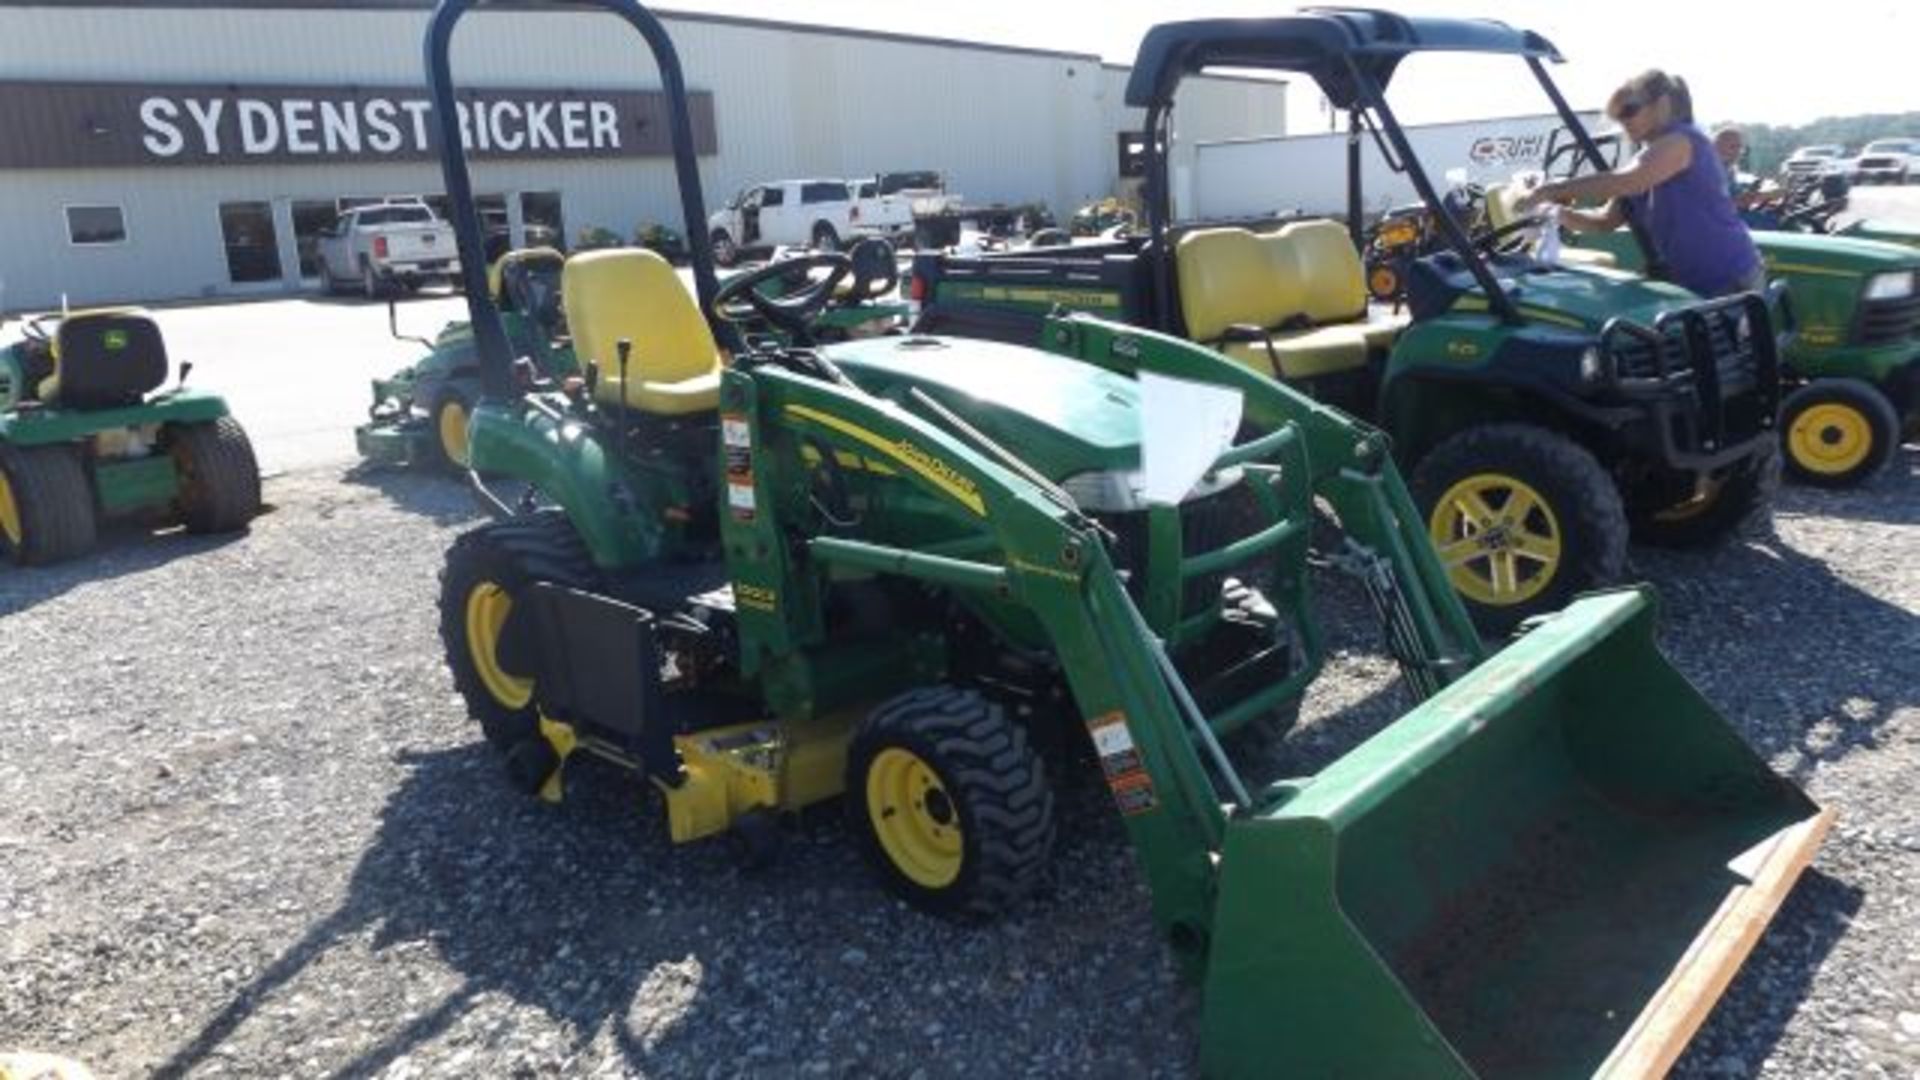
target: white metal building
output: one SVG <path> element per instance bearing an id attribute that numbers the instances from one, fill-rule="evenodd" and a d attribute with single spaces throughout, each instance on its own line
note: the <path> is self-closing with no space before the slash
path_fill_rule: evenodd
<path id="1" fill-rule="evenodd" d="M 440 192 L 438 162 L 410 136 L 425 131 L 421 41 L 430 5 L 423 0 L 0 2 L 0 311 L 76 304 L 278 292 L 303 287 L 303 253 L 345 200 Z M 1043 202 L 1060 215 L 1117 189 L 1118 135 L 1140 119 L 1120 101 L 1126 72 L 1085 53 L 1016 48 L 681 12 L 661 12 L 678 48 L 701 134 L 703 183 L 710 208 L 747 183 L 790 177 L 936 168 L 971 202 Z M 643 221 L 681 225 L 659 107 L 658 77 L 637 36 L 611 16 L 586 11 L 536 12 L 511 2 L 470 15 L 454 41 L 455 78 L 478 91 L 475 138 L 498 143 L 476 166 L 476 189 L 518 240 L 524 221 L 559 227 L 571 238 L 594 226 L 630 236 Z M 1212 78 L 1190 82 L 1176 120 L 1182 142 L 1284 133 L 1284 83 Z"/>

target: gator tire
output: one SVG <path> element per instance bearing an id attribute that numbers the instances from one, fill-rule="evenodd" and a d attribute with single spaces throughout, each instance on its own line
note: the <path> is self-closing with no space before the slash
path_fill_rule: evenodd
<path id="1" fill-rule="evenodd" d="M 504 755 L 517 785 L 538 791 L 546 773 L 529 765 L 543 760 L 557 768 L 558 758 L 540 753 L 546 744 L 539 731 L 532 681 L 502 669 L 497 647 L 515 596 L 537 581 L 584 589 L 592 589 L 596 576 L 586 547 L 562 513 L 547 511 L 525 517 L 482 525 L 457 537 L 448 550 L 441 576 L 440 634 L 454 684 L 489 743 Z"/>
<path id="2" fill-rule="evenodd" d="M 1054 798 L 1041 761 L 1023 729 L 1008 720 L 1003 709 L 974 692 L 937 685 L 904 693 L 880 706 L 862 721 L 851 742 L 846 768 L 847 807 L 851 826 L 867 855 L 895 893 L 921 909 L 951 917 L 985 919 L 1004 913 L 1033 891 L 1043 875 L 1055 837 Z"/>
<path id="3" fill-rule="evenodd" d="M 1411 488 L 1443 566 L 1481 632 L 1502 635 L 1526 618 L 1560 610 L 1578 593 L 1618 582 L 1626 570 L 1628 521 L 1618 489 L 1590 451 L 1558 433 L 1524 423 L 1501 423 L 1469 428 L 1438 444 L 1414 469 Z M 1495 541 L 1491 550 L 1473 537 L 1497 529 L 1513 542 Z M 1516 498 L 1523 500 L 1519 523 L 1506 512 Z"/>
<path id="4" fill-rule="evenodd" d="M 0 547 L 14 562 L 24 565 L 45 565 L 75 557 L 94 546 L 97 532 L 93 495 L 84 464 L 72 447 L 61 445 L 18 448 L 0 442 Z"/>
<path id="5" fill-rule="evenodd" d="M 1770 444 L 1764 453 L 1737 466 L 1726 475 L 1714 481 L 1700 497 L 1670 507 L 1633 511 L 1631 523 L 1633 539 L 1650 545 L 1674 548 L 1708 547 L 1737 536 L 1763 537 L 1771 532 L 1773 500 L 1780 484 L 1782 471 L 1781 454 Z"/>
<path id="6" fill-rule="evenodd" d="M 1899 416 L 1885 394 L 1871 384 L 1857 379 L 1819 379 L 1794 391 L 1782 402 L 1780 431 L 1787 472 L 1797 481 L 1828 488 L 1848 488 L 1867 482 L 1880 473 L 1893 458 L 1903 435 Z"/>
<path id="7" fill-rule="evenodd" d="M 242 530 L 260 512 L 262 497 L 259 469 L 251 443 L 241 425 L 231 417 L 172 427 L 167 444 L 180 480 L 175 509 L 188 532 L 199 534 Z"/>

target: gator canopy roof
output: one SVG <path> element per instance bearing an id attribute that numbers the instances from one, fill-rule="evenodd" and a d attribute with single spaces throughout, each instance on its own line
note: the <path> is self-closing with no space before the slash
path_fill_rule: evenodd
<path id="1" fill-rule="evenodd" d="M 1127 106 L 1143 107 L 1168 98 L 1181 78 L 1213 66 L 1293 71 L 1313 78 L 1334 105 L 1343 109 L 1355 104 L 1356 88 L 1347 64 L 1348 57 L 1384 89 L 1401 59 L 1414 52 L 1443 51 L 1510 54 L 1561 62 L 1561 54 L 1545 37 L 1492 20 L 1406 17 L 1379 10 L 1329 7 L 1305 9 L 1293 16 L 1263 19 L 1208 19 L 1164 23 L 1153 27 L 1142 41 L 1125 94 Z"/>

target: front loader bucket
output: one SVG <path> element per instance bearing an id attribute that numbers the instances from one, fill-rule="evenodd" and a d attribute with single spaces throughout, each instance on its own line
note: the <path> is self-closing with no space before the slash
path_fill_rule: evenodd
<path id="1" fill-rule="evenodd" d="M 1699 1026 L 1818 845 L 1831 817 L 1770 769 L 1661 656 L 1652 641 L 1653 603 L 1628 589 L 1580 599 L 1300 787 L 1276 789 L 1262 811 L 1230 821 L 1223 851 L 1204 993 L 1203 1064 L 1208 1076 L 1639 1076 L 1663 1074 Z"/>

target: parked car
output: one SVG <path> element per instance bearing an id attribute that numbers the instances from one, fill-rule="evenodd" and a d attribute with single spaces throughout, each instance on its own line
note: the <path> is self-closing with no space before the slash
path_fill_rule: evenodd
<path id="1" fill-rule="evenodd" d="M 1789 177 L 1848 175 L 1852 170 L 1853 162 L 1847 159 L 1844 147 L 1837 145 L 1813 145 L 1796 149 L 1783 163 L 1782 172 Z"/>
<path id="2" fill-rule="evenodd" d="M 1855 171 L 1855 179 L 1863 183 L 1885 182 L 1903 184 L 1920 177 L 1920 140 L 1905 138 L 1887 138 L 1868 143 L 1859 157 Z"/>
<path id="3" fill-rule="evenodd" d="M 323 288 L 328 294 L 355 287 L 369 298 L 376 298 L 395 288 L 415 289 L 430 279 L 450 279 L 461 271 L 453 230 L 423 202 L 386 202 L 355 207 L 341 214 L 338 220 L 319 236 L 317 251 Z"/>
<path id="4" fill-rule="evenodd" d="M 731 267 L 748 253 L 764 253 L 781 246 L 810 246 L 818 250 L 837 251 L 862 231 L 857 226 L 855 205 L 848 185 L 844 180 L 813 179 L 779 181 L 747 187 L 731 199 L 724 208 L 708 216 L 709 240 L 716 264 Z"/>

